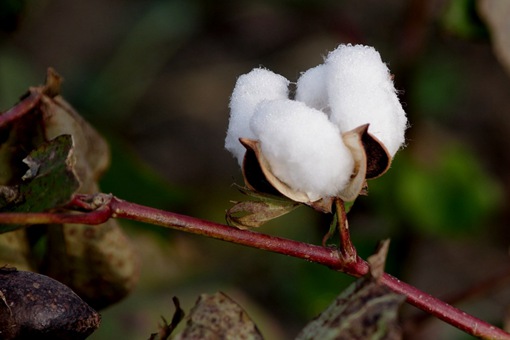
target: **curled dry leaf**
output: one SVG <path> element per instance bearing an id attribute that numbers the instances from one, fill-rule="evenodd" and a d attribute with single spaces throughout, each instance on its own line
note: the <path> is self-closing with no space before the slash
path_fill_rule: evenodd
<path id="1" fill-rule="evenodd" d="M 227 211 L 226 217 L 228 224 L 242 229 L 258 227 L 271 220 L 284 215 L 290 212 L 299 206 L 299 203 L 289 200 L 265 199 L 266 200 L 238 202 Z"/>
<path id="2" fill-rule="evenodd" d="M 349 148 L 354 160 L 354 169 L 348 185 L 336 196 L 347 202 L 355 200 L 357 196 L 361 194 L 366 186 L 366 180 L 379 177 L 387 171 L 391 162 L 391 157 L 386 149 L 380 141 L 368 132 L 368 124 L 365 124 L 343 134 L 342 138 L 345 144 Z M 307 193 L 292 188 L 273 174 L 269 163 L 264 156 L 258 141 L 244 138 L 240 138 L 240 142 L 246 147 L 246 152 L 242 168 L 244 180 L 247 187 L 253 190 L 273 194 L 280 194 L 296 202 L 303 203 L 311 206 L 317 210 L 324 212 L 332 212 L 333 197 L 324 197 L 319 200 L 312 201 Z"/>
<path id="3" fill-rule="evenodd" d="M 351 285 L 343 292 L 315 319 L 308 324 L 297 336 L 296 340 L 313 339 L 386 339 L 396 340 L 402 338 L 402 332 L 399 323 L 398 312 L 406 297 L 393 292 L 391 289 L 379 282 L 384 269 L 384 265 L 390 241 L 384 240 L 381 244 L 376 254 L 370 257 L 370 273 L 359 279 Z"/>
<path id="4" fill-rule="evenodd" d="M 376 253 L 368 257 L 367 262 L 368 260 L 370 270 L 370 274 L 375 280 L 380 281 L 385 269 L 385 265 L 387 256 L 389 249 L 390 239 L 385 239 L 379 243 Z"/>
<path id="5" fill-rule="evenodd" d="M 176 340 L 193 339 L 242 339 L 261 340 L 263 338 L 259 330 L 244 310 L 235 302 L 223 293 L 219 292 L 211 295 L 206 294 L 202 294 L 189 314 L 185 329 L 175 337 Z"/>
<path id="6" fill-rule="evenodd" d="M 477 2 L 479 14 L 487 24 L 489 28 L 491 35 L 493 47 L 496 56 L 500 62 L 506 69 L 507 73 L 510 74 L 510 34 L 508 33 L 510 29 L 510 20 L 508 20 L 510 13 L 510 2 L 507 0 L 481 0 Z"/>
<path id="7" fill-rule="evenodd" d="M 149 340 L 165 340 L 169 339 L 172 333 L 183 319 L 186 315 L 180 306 L 180 302 L 177 297 L 173 297 L 172 299 L 175 307 L 175 311 L 171 321 L 169 324 L 163 316 L 161 318 L 163 323 L 159 325 L 159 329 L 157 333 L 152 333 L 149 338 Z"/>
<path id="8" fill-rule="evenodd" d="M 134 287 L 138 280 L 139 272 L 139 259 L 130 241 L 123 232 L 116 220 L 111 219 L 104 223 L 92 226 L 88 225 L 66 224 L 62 226 L 49 226 L 48 231 L 48 247 L 45 259 L 47 274 L 70 286 L 92 306 L 99 309 L 116 302 L 127 295 Z M 50 139 L 65 133 L 73 136 L 74 144 L 74 170 L 82 183 L 76 193 L 85 194 L 93 194 L 99 192 L 98 180 L 108 167 L 110 159 L 110 151 L 107 143 L 101 135 L 76 112 L 57 92 L 60 87 L 61 78 L 57 76 L 50 69 L 47 79 L 47 84 L 41 89 L 45 93 L 52 93 L 42 97 L 39 107 L 43 120 L 45 138 Z"/>
<path id="9" fill-rule="evenodd" d="M 13 268 L 0 268 L 0 338 L 5 339 L 84 339 L 97 329 L 100 323 L 100 315 L 89 306 L 69 288 L 61 283 L 46 276 L 32 272 L 18 271 Z"/>

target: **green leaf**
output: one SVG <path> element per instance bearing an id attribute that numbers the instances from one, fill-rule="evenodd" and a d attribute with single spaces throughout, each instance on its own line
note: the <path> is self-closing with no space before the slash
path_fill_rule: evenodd
<path id="1" fill-rule="evenodd" d="M 296 338 L 297 340 L 314 339 L 326 340 L 331 339 L 366 339 L 370 340 L 383 339 L 401 339 L 401 330 L 398 324 L 398 311 L 401 304 L 405 301 L 405 297 L 395 293 L 380 283 L 370 274 L 353 283 L 340 295 L 314 320 L 305 327 Z"/>
<path id="2" fill-rule="evenodd" d="M 74 161 L 73 154 L 73 143 L 71 135 L 61 135 L 32 151 L 23 161 L 28 166 L 28 170 L 22 178 L 23 181 L 19 184 L 19 196 L 17 200 L 18 204 L 13 205 L 7 205 L 2 211 L 21 212 L 40 212 L 61 206 L 68 202 L 73 194 L 78 188 L 80 184 L 73 170 Z M 8 225 L 10 226 L 0 226 L 0 232 L 5 232 L 19 228 L 19 226 Z"/>
<path id="3" fill-rule="evenodd" d="M 53 208 L 61 206 L 69 201 L 72 195 L 78 188 L 80 184 L 74 172 L 74 160 L 72 152 L 73 148 L 73 143 L 71 135 L 62 135 L 42 145 L 27 156 L 24 161 L 29 167 L 29 169 L 22 179 L 25 181 L 20 184 L 20 192 L 24 202 L 16 207 L 13 211 L 26 212 L 41 212 Z"/>

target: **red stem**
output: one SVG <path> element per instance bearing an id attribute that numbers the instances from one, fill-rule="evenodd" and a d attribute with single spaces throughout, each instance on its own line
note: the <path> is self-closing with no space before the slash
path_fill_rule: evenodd
<path id="1" fill-rule="evenodd" d="M 368 271 L 368 265 L 360 259 L 354 263 L 349 264 L 342 261 L 337 250 L 273 236 L 247 230 L 243 230 L 228 226 L 187 216 L 143 206 L 113 198 L 110 204 L 114 217 L 123 218 L 152 224 L 201 235 L 206 236 L 225 241 L 283 254 L 308 260 L 312 262 L 317 262 L 336 270 L 344 272 L 354 276 L 360 276 Z M 364 273 L 359 275 L 355 273 Z"/>
<path id="2" fill-rule="evenodd" d="M 274 252 L 303 259 L 330 267 L 356 277 L 365 275 L 369 268 L 367 263 L 360 258 L 354 263 L 343 263 L 337 250 L 262 234 L 247 230 L 242 230 L 219 224 L 191 217 L 163 211 L 123 201 L 113 198 L 111 204 L 115 217 L 130 219 L 180 230 Z M 510 334 L 423 292 L 418 289 L 399 280 L 388 274 L 383 274 L 381 282 L 394 291 L 407 296 L 407 302 L 424 311 L 474 336 L 486 339 L 510 339 Z"/>
<path id="3" fill-rule="evenodd" d="M 473 336 L 484 339 L 510 339 L 510 334 L 488 323 L 462 311 L 445 302 L 425 293 L 414 287 L 386 273 L 382 277 L 381 282 L 397 293 L 406 295 L 408 303 L 424 311 Z"/>
<path id="4" fill-rule="evenodd" d="M 346 214 L 345 203 L 338 197 L 335 201 L 335 208 L 337 216 L 338 225 L 340 240 L 340 248 L 339 250 L 342 255 L 342 260 L 345 262 L 356 262 L 358 258 L 356 249 L 352 243 L 350 235 L 349 226 Z"/>
<path id="5" fill-rule="evenodd" d="M 103 206 L 96 210 L 85 213 L 54 213 L 50 212 L 34 213 L 0 213 L 0 224 L 14 224 L 25 225 L 48 224 L 64 224 L 68 223 L 97 225 L 105 222 L 113 216 L 109 206 Z"/>
<path id="6" fill-rule="evenodd" d="M 17 120 L 24 115 L 33 109 L 39 102 L 42 96 L 42 94 L 31 87 L 29 94 L 19 103 L 9 110 L 5 112 L 0 115 L 0 128 L 12 122 Z"/>
<path id="7" fill-rule="evenodd" d="M 364 276 L 369 270 L 368 263 L 358 257 L 354 262 L 344 262 L 336 249 L 328 248 L 263 234 L 247 230 L 243 230 L 192 217 L 164 211 L 128 202 L 106 195 L 98 195 L 105 204 L 98 209 L 84 214 L 30 213 L 26 214 L 8 213 L 0 214 L 0 223 L 16 223 L 20 224 L 43 223 L 75 223 L 98 224 L 104 222 L 110 217 L 123 218 L 148 223 L 201 235 L 303 259 L 320 264 L 356 277 Z M 395 278 L 388 274 L 384 274 L 380 281 L 394 291 L 407 296 L 407 302 L 426 312 L 431 314 L 471 335 L 485 339 L 510 339 L 510 334 L 460 310 Z"/>

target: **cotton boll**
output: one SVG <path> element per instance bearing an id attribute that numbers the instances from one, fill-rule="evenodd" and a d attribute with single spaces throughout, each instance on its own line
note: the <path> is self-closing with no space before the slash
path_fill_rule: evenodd
<path id="1" fill-rule="evenodd" d="M 361 125 L 369 123 L 369 132 L 379 139 L 386 147 L 391 155 L 393 156 L 404 142 L 404 134 L 407 123 L 406 115 L 398 99 L 388 68 L 382 61 L 380 55 L 374 48 L 360 45 L 342 45 L 329 54 L 325 62 L 328 68 L 327 90 L 331 108 L 331 120 L 340 127 L 342 132 L 348 131 Z"/>
<path id="2" fill-rule="evenodd" d="M 329 103 L 326 83 L 327 75 L 327 65 L 321 64 L 302 73 L 297 82 L 296 93 L 295 99 L 306 104 L 310 107 L 320 110 L 324 112 L 329 112 Z"/>
<path id="3" fill-rule="evenodd" d="M 354 162 L 351 154 L 343 142 L 339 129 L 329 121 L 327 116 L 322 112 L 307 106 L 301 102 L 289 100 L 273 100 L 263 102 L 259 104 L 251 121 L 250 126 L 259 142 L 263 154 L 269 163 L 273 174 L 279 179 L 295 190 L 307 193 L 312 202 L 324 197 L 336 196 L 347 184 L 353 171 Z"/>
<path id="4" fill-rule="evenodd" d="M 230 118 L 225 143 L 225 148 L 231 152 L 237 159 L 241 166 L 245 152 L 245 149 L 239 141 L 240 137 L 249 138 L 255 138 L 249 126 L 249 123 L 257 104 L 264 100 L 279 99 L 284 99 L 288 98 L 288 87 L 289 81 L 284 77 L 262 68 L 256 68 L 250 72 L 239 77 L 234 88 L 229 105 L 230 109 Z"/>

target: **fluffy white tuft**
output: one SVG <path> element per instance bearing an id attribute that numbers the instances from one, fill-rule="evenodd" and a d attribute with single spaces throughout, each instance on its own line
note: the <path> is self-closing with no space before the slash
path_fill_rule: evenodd
<path id="1" fill-rule="evenodd" d="M 378 138 L 386 147 L 392 156 L 397 152 L 404 142 L 404 134 L 407 124 L 407 118 L 397 96 L 388 68 L 382 61 L 379 53 L 372 47 L 357 45 L 341 45 L 329 54 L 325 62 L 328 69 L 327 91 L 331 110 L 330 120 L 338 125 L 343 133 L 361 125 L 369 123 L 369 132 Z"/>
<path id="2" fill-rule="evenodd" d="M 345 187 L 352 173 L 354 164 L 351 153 L 344 144 L 338 127 L 331 123 L 323 112 L 309 107 L 304 103 L 287 99 L 265 101 L 259 104 L 249 125 L 256 137 L 260 142 L 261 148 L 271 167 L 273 174 L 292 188 L 307 193 L 312 201 L 317 200 L 322 197 L 335 196 Z"/>
<path id="3" fill-rule="evenodd" d="M 225 148 L 233 154 L 241 166 L 245 153 L 245 149 L 239 141 L 240 137 L 249 138 L 255 138 L 249 126 L 249 123 L 257 104 L 264 100 L 280 99 L 284 99 L 288 98 L 288 89 L 289 81 L 284 77 L 262 68 L 256 68 L 250 72 L 239 77 L 234 88 L 229 105 L 230 109 L 230 116 L 225 143 Z"/>
<path id="4" fill-rule="evenodd" d="M 327 65 L 321 64 L 302 73 L 297 82 L 295 99 L 306 104 L 310 107 L 320 110 L 327 113 L 329 112 L 329 101 L 326 84 L 327 74 Z"/>

